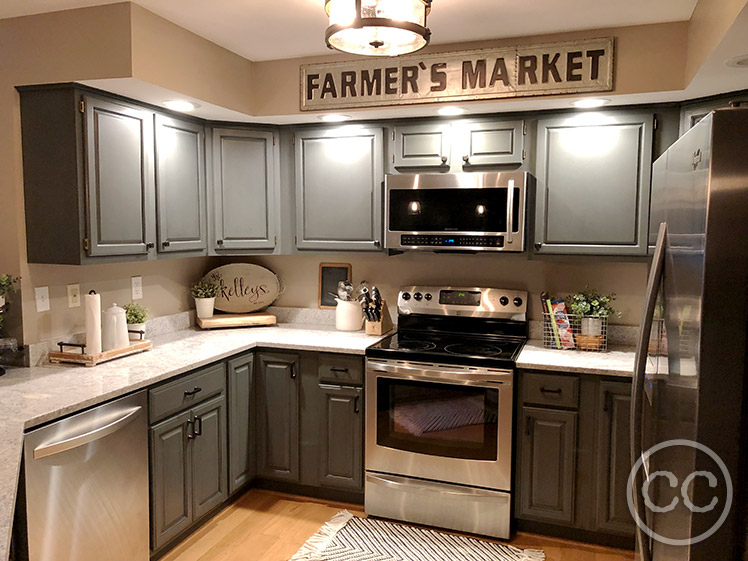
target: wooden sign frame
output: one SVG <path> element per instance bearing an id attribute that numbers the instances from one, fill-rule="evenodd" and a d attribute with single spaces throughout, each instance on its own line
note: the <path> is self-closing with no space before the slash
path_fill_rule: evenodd
<path id="1" fill-rule="evenodd" d="M 352 268 L 351 264 L 343 263 L 320 263 L 319 268 L 318 297 L 318 307 L 321 309 L 335 309 L 336 305 L 333 298 L 327 292 L 336 292 L 338 281 L 343 280 L 352 281 Z M 343 272 L 345 272 L 345 278 L 341 277 Z"/>

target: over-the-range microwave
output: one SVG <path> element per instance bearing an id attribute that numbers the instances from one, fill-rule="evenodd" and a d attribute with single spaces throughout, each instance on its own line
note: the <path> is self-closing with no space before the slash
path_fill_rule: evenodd
<path id="1" fill-rule="evenodd" d="M 520 252 L 525 250 L 525 226 L 527 195 L 532 186 L 533 177 L 527 172 L 474 173 L 387 175 L 385 179 L 385 246 L 390 249 L 402 250 L 461 251 L 503 251 Z"/>

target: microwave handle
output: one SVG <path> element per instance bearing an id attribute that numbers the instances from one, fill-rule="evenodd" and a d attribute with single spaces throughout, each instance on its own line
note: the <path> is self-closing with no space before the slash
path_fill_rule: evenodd
<path id="1" fill-rule="evenodd" d="M 512 244 L 513 240 L 513 232 L 514 226 L 513 222 L 514 190 L 514 180 L 510 179 L 508 182 L 507 197 L 507 222 L 506 244 Z"/>

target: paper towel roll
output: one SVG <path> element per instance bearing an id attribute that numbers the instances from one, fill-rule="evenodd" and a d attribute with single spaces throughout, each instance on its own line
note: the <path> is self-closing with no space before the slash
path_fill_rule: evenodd
<path id="1" fill-rule="evenodd" d="M 85 314 L 86 347 L 85 352 L 88 354 L 97 354 L 102 352 L 101 310 L 101 302 L 100 295 L 92 291 L 84 296 Z"/>

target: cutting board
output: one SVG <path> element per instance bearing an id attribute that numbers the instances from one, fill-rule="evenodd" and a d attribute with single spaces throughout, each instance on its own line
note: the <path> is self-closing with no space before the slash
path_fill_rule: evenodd
<path id="1" fill-rule="evenodd" d="M 260 313 L 253 313 L 249 314 L 219 314 L 207 319 L 197 318 L 197 325 L 203 329 L 211 329 L 240 327 L 263 326 L 271 326 L 277 324 L 276 316 L 270 314 Z"/>

